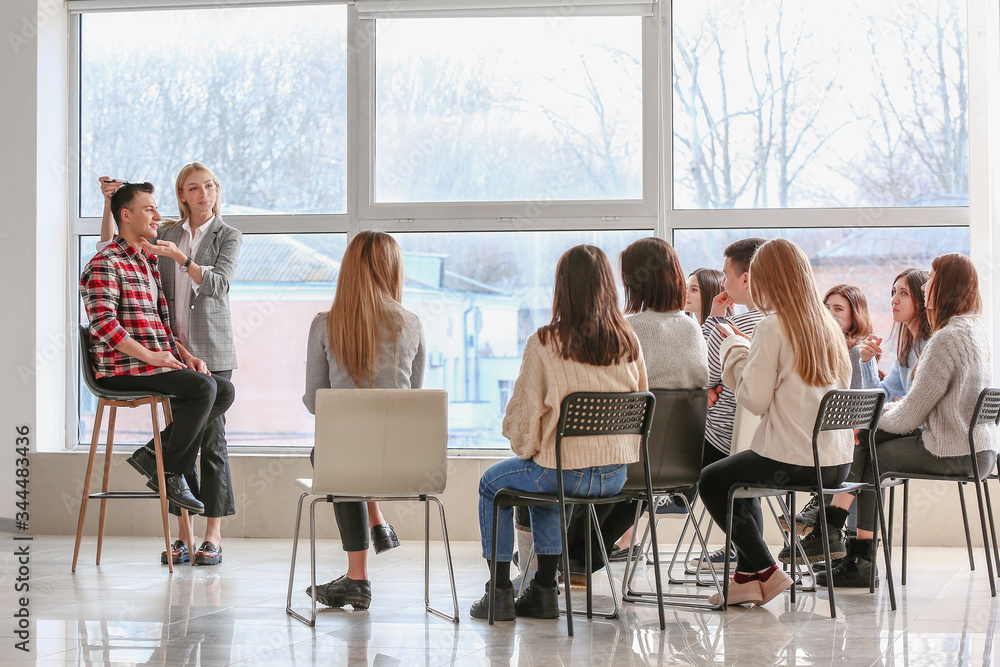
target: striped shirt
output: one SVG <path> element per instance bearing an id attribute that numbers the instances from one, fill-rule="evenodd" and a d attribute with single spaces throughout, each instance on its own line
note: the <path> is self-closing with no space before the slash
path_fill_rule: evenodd
<path id="1" fill-rule="evenodd" d="M 176 357 L 180 358 L 170 327 L 167 302 L 162 290 L 157 288 L 160 278 L 155 257 L 136 250 L 119 235 L 114 240 L 90 260 L 84 269 L 80 281 L 80 290 L 89 320 L 95 373 L 97 378 L 127 375 L 150 375 L 172 371 L 171 367 L 155 367 L 119 351 L 118 347 L 130 336 L 151 351 L 169 351 Z"/>
<path id="2" fill-rule="evenodd" d="M 722 388 L 718 400 L 708 411 L 706 423 L 706 440 L 722 452 L 728 454 L 730 450 L 736 411 L 736 398 L 734 393 L 722 383 L 722 369 L 720 357 L 720 351 L 724 339 L 716 326 L 716 318 L 708 318 L 702 326 L 702 330 L 708 349 L 709 386 Z M 726 319 L 731 325 L 748 337 L 752 335 L 758 323 L 765 315 L 755 308 L 747 312 Z"/>

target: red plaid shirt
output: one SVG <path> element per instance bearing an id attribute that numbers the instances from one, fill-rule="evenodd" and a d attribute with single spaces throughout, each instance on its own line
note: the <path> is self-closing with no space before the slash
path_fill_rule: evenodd
<path id="1" fill-rule="evenodd" d="M 156 351 L 167 350 L 180 358 L 170 326 L 167 302 L 160 284 L 160 276 L 154 256 L 136 251 L 121 236 L 116 236 L 113 242 L 93 257 L 84 269 L 80 281 L 80 289 L 90 324 L 91 344 L 95 362 L 95 373 L 98 378 L 125 375 L 151 375 L 171 371 L 170 367 L 156 367 L 116 350 L 129 335 L 149 350 Z M 143 259 L 147 262 L 157 286 L 158 298 L 154 304 Z"/>

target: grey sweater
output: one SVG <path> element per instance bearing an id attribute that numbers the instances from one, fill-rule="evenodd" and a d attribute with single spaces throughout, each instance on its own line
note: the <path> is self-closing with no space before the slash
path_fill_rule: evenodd
<path id="1" fill-rule="evenodd" d="M 387 345 L 380 351 L 371 388 L 422 388 L 425 360 L 425 345 L 422 327 L 418 317 L 397 304 L 391 304 L 403 321 L 403 326 L 397 337 L 395 346 Z M 329 345 L 327 329 L 328 312 L 321 312 L 315 316 L 310 329 L 307 346 L 305 393 L 302 400 L 310 413 L 315 414 L 315 395 L 317 390 L 323 388 L 358 388 L 350 377 L 340 366 Z"/>
<path id="2" fill-rule="evenodd" d="M 647 310 L 627 317 L 636 334 L 644 356 L 649 387 L 660 389 L 698 388 L 708 385 L 707 344 L 696 321 L 681 311 L 658 312 Z"/>
<path id="3" fill-rule="evenodd" d="M 923 445 L 930 453 L 938 457 L 952 457 L 968 455 L 968 427 L 980 392 L 991 383 L 991 354 L 988 336 L 977 315 L 954 316 L 945 326 L 934 333 L 921 354 L 909 392 L 899 401 L 887 405 L 879 425 L 886 432 L 903 434 L 923 425 Z M 995 424 L 979 425 L 976 430 L 976 451 L 998 451 L 999 440 Z"/>

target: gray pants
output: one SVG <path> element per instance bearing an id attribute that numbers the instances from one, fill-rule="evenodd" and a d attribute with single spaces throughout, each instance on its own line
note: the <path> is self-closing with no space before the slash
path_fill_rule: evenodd
<path id="1" fill-rule="evenodd" d="M 922 474 L 966 475 L 971 479 L 973 472 L 972 460 L 969 455 L 942 458 L 932 454 L 923 446 L 922 435 L 900 437 L 884 440 L 885 434 L 880 432 L 876 434 L 876 450 L 880 472 L 884 475 L 888 472 Z M 876 528 L 875 516 L 876 498 L 874 489 L 859 492 L 857 512 L 859 530 L 874 532 Z M 856 445 L 854 459 L 848 481 L 857 482 L 875 483 L 867 445 Z M 977 452 L 977 461 L 981 478 L 988 476 L 992 471 L 996 462 L 996 454 L 991 451 Z"/>

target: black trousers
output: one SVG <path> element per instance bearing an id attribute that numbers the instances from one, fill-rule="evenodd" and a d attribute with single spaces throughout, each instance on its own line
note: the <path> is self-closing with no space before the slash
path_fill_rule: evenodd
<path id="1" fill-rule="evenodd" d="M 205 426 L 200 446 L 200 480 L 198 469 L 184 476 L 194 496 L 204 504 L 206 510 L 201 514 L 206 517 L 224 517 L 236 514 L 234 493 L 229 462 L 225 427 L 227 417 L 223 414 Z M 232 370 L 211 371 L 213 377 L 220 377 L 231 382 Z M 171 503 L 168 508 L 170 513 L 179 516 L 181 512 L 180 508 Z"/>
<path id="2" fill-rule="evenodd" d="M 814 466 L 801 466 L 784 463 L 763 457 L 752 451 L 743 451 L 731 455 L 703 469 L 699 483 L 699 493 L 707 509 L 717 524 L 725 530 L 727 520 L 728 496 L 731 487 L 741 482 L 753 483 L 770 482 L 795 485 L 816 483 Z M 732 541 L 738 552 L 737 571 L 749 573 L 760 571 L 775 563 L 763 539 L 763 518 L 759 498 L 735 499 L 732 527 Z M 851 464 L 847 463 L 841 465 L 821 467 L 821 475 L 824 486 L 831 486 L 842 483 L 848 476 Z"/>
<path id="3" fill-rule="evenodd" d="M 174 397 L 170 401 L 173 420 L 161 433 L 164 468 L 166 472 L 193 474 L 206 427 L 225 413 L 231 405 L 235 396 L 233 385 L 228 379 L 207 375 L 186 369 L 170 371 L 150 376 L 117 376 L 97 379 L 97 384 L 109 390 L 151 391 L 169 394 Z"/>
<path id="4" fill-rule="evenodd" d="M 333 502 L 336 521 L 340 533 L 343 550 L 348 552 L 355 551 L 367 551 L 369 547 L 368 511 L 366 502 Z M 314 465 L 314 448 L 310 453 L 310 461 Z"/>
<path id="5" fill-rule="evenodd" d="M 592 568 L 601 568 L 601 554 L 599 550 L 603 547 L 606 553 L 610 553 L 615 543 L 633 524 L 637 505 L 641 501 L 628 501 L 626 502 L 596 506 L 602 540 L 591 539 L 591 558 Z M 582 570 L 585 564 L 586 544 L 586 518 L 584 512 L 590 509 L 585 506 L 574 506 L 568 531 L 570 560 Z M 706 440 L 703 448 L 702 469 L 728 456 Z M 685 494 L 691 503 L 697 495 L 697 489 L 693 487 Z"/>

